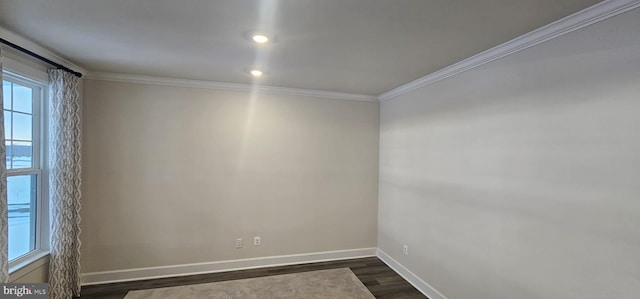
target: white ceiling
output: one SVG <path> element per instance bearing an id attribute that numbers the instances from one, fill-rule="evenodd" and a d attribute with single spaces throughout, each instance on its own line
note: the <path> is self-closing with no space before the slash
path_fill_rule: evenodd
<path id="1" fill-rule="evenodd" d="M 351 93 L 377 95 L 449 65 L 599 2 L 599 0 L 307 0 L 83 0 L 0 0 L 0 26 L 35 41 L 88 70 L 233 83 L 253 83 L 246 70 L 255 66 L 263 68 L 267 74 L 256 82 L 262 85 Z M 246 37 L 255 30 L 275 34 L 276 42 L 258 47 Z"/>

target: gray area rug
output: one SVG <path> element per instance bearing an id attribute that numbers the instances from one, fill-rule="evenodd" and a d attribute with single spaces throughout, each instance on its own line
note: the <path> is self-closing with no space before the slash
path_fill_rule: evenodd
<path id="1" fill-rule="evenodd" d="M 131 291 L 126 295 L 125 299 L 150 298 L 204 298 L 237 299 L 264 298 L 293 299 L 337 298 L 376 299 L 349 268 L 342 268 L 271 276 L 201 284 Z"/>

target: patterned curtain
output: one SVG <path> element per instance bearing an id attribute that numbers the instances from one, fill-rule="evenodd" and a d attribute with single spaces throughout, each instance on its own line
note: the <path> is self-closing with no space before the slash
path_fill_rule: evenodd
<path id="1" fill-rule="evenodd" d="M 9 278 L 8 269 L 8 221 L 7 198 L 7 182 L 6 161 L 6 157 L 4 120 L 4 113 L 0 113 L 0 191 L 0 268 L 0 283 L 7 283 Z M 0 84 L 0 111 L 3 111 L 3 99 L 2 84 Z M 2 51 L 0 48 L 0 83 L 2 80 Z"/>
<path id="2" fill-rule="evenodd" d="M 62 70 L 49 70 L 50 92 L 50 177 L 51 246 L 49 279 L 50 299 L 66 299 L 80 295 L 80 209 L 81 157 L 80 153 L 81 135 L 80 99 L 78 92 L 78 86 L 79 78 Z"/>

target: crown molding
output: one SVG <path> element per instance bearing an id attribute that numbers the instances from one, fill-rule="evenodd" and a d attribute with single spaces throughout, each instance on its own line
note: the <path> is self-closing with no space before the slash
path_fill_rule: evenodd
<path id="1" fill-rule="evenodd" d="M 633 9 L 640 6 L 640 0 L 606 0 L 547 25 L 480 53 L 420 78 L 378 95 L 381 102 L 393 99 L 401 95 L 412 91 L 435 83 L 439 81 L 467 71 L 503 57 L 507 56 L 552 39 L 566 34 L 587 26 L 612 17 Z"/>
<path id="2" fill-rule="evenodd" d="M 28 39 L 5 28 L 0 25 L 0 37 L 10 42 L 20 46 L 53 61 L 83 74 L 83 75 L 87 73 L 87 70 L 68 60 L 60 56 L 51 50 L 35 42 Z M 3 48 L 12 49 L 8 47 L 0 44 Z"/>
<path id="3" fill-rule="evenodd" d="M 86 75 L 87 79 L 118 82 L 148 84 L 156 85 L 180 87 L 198 88 L 218 90 L 248 92 L 257 91 L 270 94 L 317 97 L 321 98 L 345 100 L 368 101 L 378 102 L 377 96 L 324 91 L 319 90 L 290 88 L 244 84 L 207 81 L 161 77 L 137 75 L 102 72 L 91 72 Z"/>

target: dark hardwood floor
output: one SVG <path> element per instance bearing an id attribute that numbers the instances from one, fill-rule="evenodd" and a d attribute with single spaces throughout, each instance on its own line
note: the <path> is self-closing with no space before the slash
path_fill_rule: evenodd
<path id="1" fill-rule="evenodd" d="M 366 258 L 282 266 L 226 272 L 167 278 L 108 284 L 82 287 L 81 298 L 97 298 L 108 299 L 123 298 L 128 291 L 135 290 L 193 284 L 249 278 L 292 273 L 348 267 L 355 274 L 376 298 L 397 298 L 410 299 L 427 298 L 394 271 L 376 257 Z"/>

